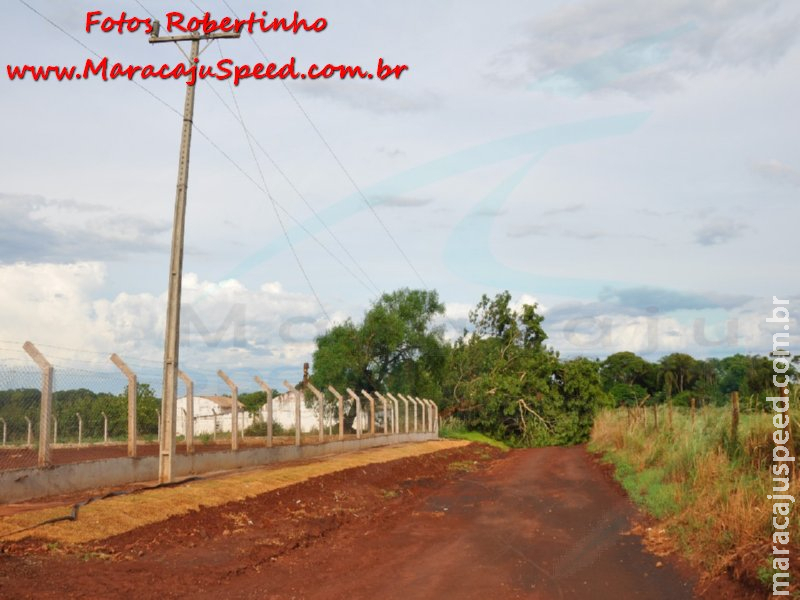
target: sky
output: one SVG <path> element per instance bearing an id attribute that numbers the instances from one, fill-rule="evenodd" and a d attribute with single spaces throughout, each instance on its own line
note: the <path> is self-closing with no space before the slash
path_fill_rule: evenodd
<path id="1" fill-rule="evenodd" d="M 450 340 L 458 336 L 479 297 L 509 290 L 517 304 L 538 302 L 552 346 L 566 356 L 602 357 L 626 349 L 653 360 L 677 350 L 701 357 L 770 352 L 772 296 L 800 302 L 795 231 L 800 213 L 800 124 L 796 107 L 800 93 L 800 4 L 785 1 L 591 0 L 483 3 L 463 1 L 253 3 L 242 0 L 160 1 L 8 0 L 0 26 L 0 263 L 0 363 L 24 371 L 32 364 L 20 346 L 31 339 L 58 368 L 71 369 L 69 387 L 97 373 L 113 377 L 108 355 L 115 351 L 157 386 L 162 357 L 168 269 L 185 83 L 177 80 L 10 81 L 5 65 L 80 65 L 97 55 L 124 64 L 176 64 L 185 59 L 174 44 L 149 44 L 146 33 L 85 33 L 86 12 L 159 18 L 171 11 L 234 17 L 267 10 L 270 17 L 326 18 L 323 32 L 259 32 L 213 43 L 200 57 L 203 65 L 228 57 L 236 63 L 352 64 L 374 69 L 378 60 L 409 67 L 399 79 L 262 81 L 204 81 L 197 84 L 185 235 L 181 367 L 214 393 L 227 389 L 214 373 L 222 367 L 249 388 L 256 373 L 277 387 L 285 377 L 297 382 L 315 347 L 314 338 L 348 317 L 358 320 L 381 293 L 405 287 L 436 289 L 448 310 L 441 322 Z"/>

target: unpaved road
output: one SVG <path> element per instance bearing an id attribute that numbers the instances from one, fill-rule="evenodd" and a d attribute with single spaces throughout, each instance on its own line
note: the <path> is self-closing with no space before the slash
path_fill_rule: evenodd
<path id="1" fill-rule="evenodd" d="M 200 511 L 141 528 L 90 546 L 54 549 L 34 540 L 5 546 L 0 557 L 0 598 L 120 598 L 385 599 L 647 599 L 676 600 L 694 598 L 695 576 L 672 561 L 646 553 L 638 536 L 627 534 L 638 514 L 616 485 L 581 447 L 514 451 L 502 457 L 492 449 L 476 445 L 332 474 L 247 500 Z M 743 591 L 729 585 L 712 598 L 746 598 Z"/>

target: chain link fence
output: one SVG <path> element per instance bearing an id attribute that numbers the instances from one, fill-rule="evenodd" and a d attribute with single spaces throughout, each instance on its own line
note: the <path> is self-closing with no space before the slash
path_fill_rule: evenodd
<path id="1" fill-rule="evenodd" d="M 52 399 L 48 427 L 50 463 L 58 464 L 127 455 L 128 425 L 128 379 L 110 362 L 105 354 L 88 353 L 85 359 L 66 355 L 51 347 L 42 347 L 43 354 L 52 367 Z M 42 394 L 44 373 L 18 343 L 2 342 L 0 346 L 0 451 L 0 471 L 38 466 L 42 431 Z M 161 374 L 156 365 L 136 364 L 140 379 L 137 396 L 137 437 L 144 442 L 157 442 L 158 436 L 160 401 L 154 392 L 160 389 Z"/>
<path id="2" fill-rule="evenodd" d="M 0 471 L 124 457 L 158 456 L 161 420 L 162 364 L 154 361 L 125 361 L 116 355 L 47 346 L 0 341 Z M 186 377 L 179 385 L 175 425 L 177 452 L 184 454 L 258 446 L 314 444 L 365 436 L 398 434 L 404 431 L 417 432 L 417 419 L 408 415 L 388 397 L 385 405 L 379 394 L 373 396 L 361 391 L 357 409 L 353 392 L 343 396 L 340 411 L 338 398 L 311 386 L 305 391 L 293 389 L 283 395 L 272 389 L 271 413 L 267 409 L 264 382 L 255 376 L 262 390 L 239 395 L 236 444 L 232 438 L 232 397 L 224 393 L 228 389 L 218 375 L 198 374 L 194 381 Z M 430 420 L 423 421 L 421 400 L 419 430 L 432 429 Z M 243 381 L 254 377 L 238 373 Z M 131 407 L 135 407 L 135 419 L 131 418 Z M 137 392 L 129 396 L 129 386 Z"/>

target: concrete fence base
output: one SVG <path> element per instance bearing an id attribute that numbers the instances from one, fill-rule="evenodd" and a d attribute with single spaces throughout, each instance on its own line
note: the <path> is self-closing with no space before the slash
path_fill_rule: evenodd
<path id="1" fill-rule="evenodd" d="M 46 468 L 28 468 L 0 472 L 0 503 L 17 502 L 50 496 L 149 481 L 158 480 L 158 457 L 129 458 L 125 457 L 62 465 Z M 339 440 L 313 445 L 252 448 L 235 451 L 225 451 L 175 456 L 174 473 L 177 477 L 312 458 L 321 456 L 401 443 L 420 442 L 439 438 L 436 433 L 410 433 L 370 437 L 351 440 Z"/>

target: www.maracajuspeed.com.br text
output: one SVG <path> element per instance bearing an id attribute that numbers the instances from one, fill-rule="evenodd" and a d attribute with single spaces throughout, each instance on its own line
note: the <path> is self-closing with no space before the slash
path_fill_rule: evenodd
<path id="1" fill-rule="evenodd" d="M 236 64 L 232 59 L 224 58 L 213 64 L 192 64 L 134 65 L 112 62 L 106 57 L 97 60 L 87 59 L 82 69 L 77 66 L 7 65 L 7 73 L 10 80 L 23 80 L 28 78 L 34 81 L 46 81 L 52 79 L 59 81 L 83 80 L 97 78 L 107 81 L 118 79 L 186 79 L 187 85 L 195 85 L 198 80 L 209 79 L 225 80 L 232 79 L 235 86 L 247 79 L 263 80 L 284 79 L 328 79 L 337 77 L 341 79 L 398 79 L 409 67 L 405 65 L 388 65 L 381 57 L 374 72 L 359 66 L 327 64 L 323 65 L 313 64 L 304 70 L 298 69 L 294 56 L 285 64 L 261 62 L 250 64 Z"/>

